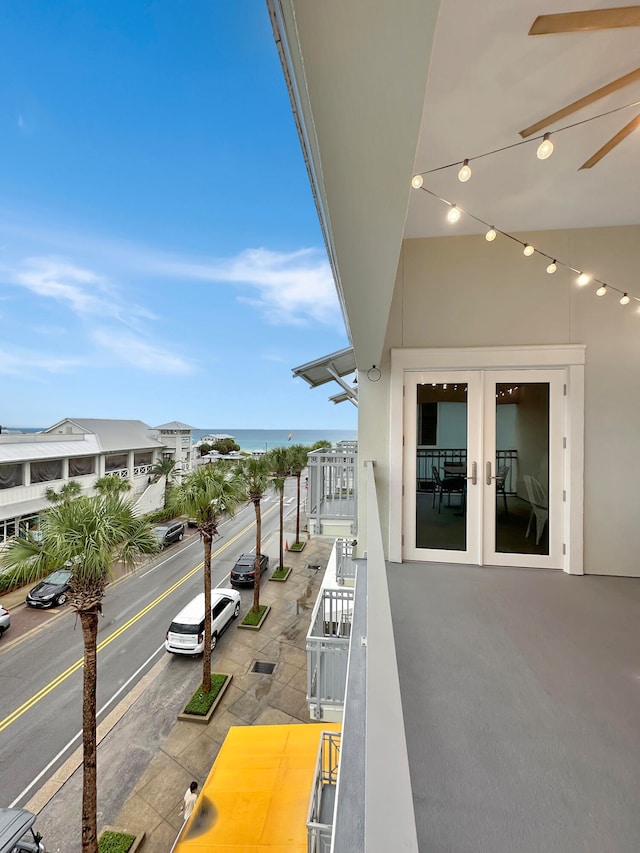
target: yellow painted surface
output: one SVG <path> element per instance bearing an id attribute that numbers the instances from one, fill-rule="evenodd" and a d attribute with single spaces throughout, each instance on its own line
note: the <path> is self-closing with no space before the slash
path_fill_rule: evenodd
<path id="1" fill-rule="evenodd" d="M 322 731 L 340 731 L 340 724 L 313 724 L 234 727 L 230 729 L 198 798 L 195 809 L 174 849 L 175 853 L 307 853 L 307 835 L 306 822 L 319 746 Z"/>

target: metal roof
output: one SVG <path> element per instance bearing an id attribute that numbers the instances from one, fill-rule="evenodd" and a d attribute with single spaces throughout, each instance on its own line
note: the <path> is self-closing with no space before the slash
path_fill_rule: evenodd
<path id="1" fill-rule="evenodd" d="M 101 452 L 100 444 L 97 437 L 91 433 L 68 438 L 68 440 L 52 441 L 35 440 L 27 442 L 0 443 L 0 463 L 11 463 L 71 457 L 94 456 Z M 39 434 L 40 439 L 43 434 Z"/>
<path id="2" fill-rule="evenodd" d="M 62 424 L 69 423 L 75 425 L 84 432 L 96 434 L 102 452 L 108 452 L 144 449 L 150 449 L 164 447 L 164 443 L 153 436 L 150 426 L 139 420 L 66 418 L 43 432 L 48 433 L 55 433 Z"/>
<path id="3" fill-rule="evenodd" d="M 52 504 L 43 495 L 41 497 L 19 502 L 13 502 L 6 505 L 0 506 L 0 521 L 11 518 L 20 518 L 40 512 L 40 511 Z"/>
<path id="4" fill-rule="evenodd" d="M 302 378 L 313 388 L 317 387 L 331 381 L 337 382 L 343 390 L 329 399 L 336 404 L 349 400 L 357 407 L 358 392 L 356 384 L 350 385 L 341 378 L 355 372 L 357 368 L 353 348 L 349 347 L 310 362 L 293 369 L 293 376 Z"/>
<path id="5" fill-rule="evenodd" d="M 191 431 L 196 428 L 189 425 L 176 421 L 171 422 L 154 427 L 154 429 L 159 430 L 170 430 Z"/>

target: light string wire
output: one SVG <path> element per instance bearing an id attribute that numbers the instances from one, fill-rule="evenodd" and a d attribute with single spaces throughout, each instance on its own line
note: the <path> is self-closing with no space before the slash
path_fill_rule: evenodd
<path id="1" fill-rule="evenodd" d="M 488 229 L 493 229 L 496 233 L 509 239 L 521 246 L 533 245 L 504 230 L 499 228 L 456 204 L 444 198 L 423 185 L 419 189 L 425 192 L 430 196 L 451 208 L 455 206 L 462 214 L 479 223 Z M 590 276 L 588 284 L 593 283 L 619 294 L 640 303 L 640 297 L 633 295 L 594 276 Z M 556 264 L 557 267 L 562 267 L 579 275 L 585 272 L 539 249 L 534 246 L 534 253 L 543 257 Z"/>
<path id="2" fill-rule="evenodd" d="M 433 168 L 425 171 L 413 173 L 415 175 L 424 176 L 468 163 L 524 145 L 530 144 L 562 132 L 582 125 L 590 122 L 630 108 L 640 106 L 640 100 L 620 106 L 594 116 L 566 125 L 555 130 L 519 141 L 487 152 Z"/>

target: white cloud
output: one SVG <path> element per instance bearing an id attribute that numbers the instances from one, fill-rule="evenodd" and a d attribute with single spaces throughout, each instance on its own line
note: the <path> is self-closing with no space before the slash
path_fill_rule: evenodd
<path id="1" fill-rule="evenodd" d="M 29 376 L 30 380 L 37 378 L 32 375 L 35 371 L 39 373 L 43 371 L 56 374 L 66 372 L 83 365 L 83 361 L 79 359 L 63 358 L 54 355 L 25 351 L 11 351 L 0 350 L 0 374 L 23 376 Z"/>
<path id="2" fill-rule="evenodd" d="M 12 271 L 11 278 L 14 283 L 23 287 L 40 296 L 67 303 L 77 314 L 102 314 L 107 310 L 111 315 L 112 311 L 109 300 L 105 299 L 105 294 L 108 289 L 105 281 L 94 272 L 80 267 L 63 259 L 46 257 L 27 258 L 20 268 Z"/>
<path id="3" fill-rule="evenodd" d="M 185 374 L 193 372 L 193 367 L 182 357 L 147 342 L 127 332 L 122 332 L 111 329 L 102 328 L 94 330 L 91 335 L 95 344 L 113 354 L 123 363 L 144 371 L 156 373 Z"/>

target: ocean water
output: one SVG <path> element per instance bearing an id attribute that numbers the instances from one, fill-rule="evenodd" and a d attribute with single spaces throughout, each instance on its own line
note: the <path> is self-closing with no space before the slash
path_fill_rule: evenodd
<path id="1" fill-rule="evenodd" d="M 210 429 L 193 431 L 193 440 L 198 441 L 205 435 L 231 435 L 240 446 L 241 450 L 249 451 L 260 450 L 268 450 L 293 444 L 311 445 L 320 440 L 328 440 L 334 447 L 338 441 L 351 441 L 357 439 L 357 430 L 320 429 L 316 430 L 262 430 L 210 428 Z"/>

